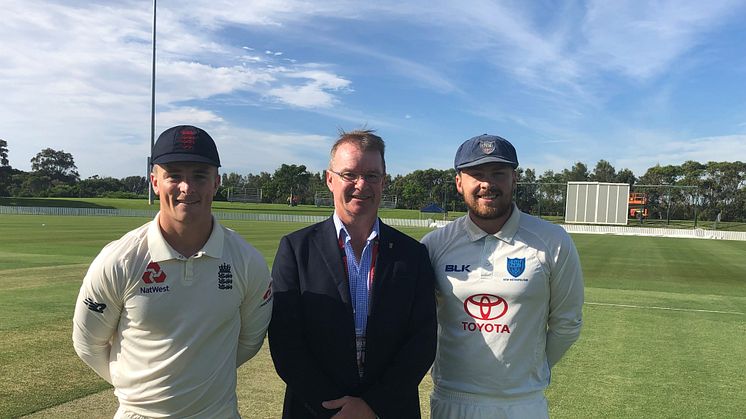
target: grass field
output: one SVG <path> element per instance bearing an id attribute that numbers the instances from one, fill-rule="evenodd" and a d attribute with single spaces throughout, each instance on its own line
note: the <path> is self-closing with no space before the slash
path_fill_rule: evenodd
<path id="1" fill-rule="evenodd" d="M 595 235 L 575 235 L 586 278 L 585 324 L 580 340 L 553 370 L 553 381 L 547 393 L 552 418 L 741 418 L 746 408 L 746 242 Z M 135 218 L 15 216 L 0 216 L 0 418 L 16 417 L 38 412 L 31 417 L 111 417 L 117 405 L 109 387 L 76 358 L 70 343 L 72 311 L 80 283 L 88 264 L 104 244 L 148 220 Z M 283 384 L 275 374 L 265 345 L 259 355 L 239 370 L 239 406 L 245 418 L 277 418 L 281 409 Z M 237 221 L 225 223 L 251 241 L 271 264 L 280 236 L 303 226 L 299 224 Z M 421 386 L 425 414 L 430 381 L 427 377 Z M 409 234 L 419 239 L 427 229 L 404 229 Z"/>

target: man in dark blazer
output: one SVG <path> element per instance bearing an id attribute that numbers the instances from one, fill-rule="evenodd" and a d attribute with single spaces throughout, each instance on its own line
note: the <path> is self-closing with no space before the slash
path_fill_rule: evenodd
<path id="1" fill-rule="evenodd" d="M 381 222 L 377 217 L 385 175 L 384 142 L 369 129 L 342 133 L 333 147 L 326 182 L 334 197 L 335 213 L 330 219 L 287 235 L 281 240 L 272 269 L 274 303 L 269 332 L 270 349 L 277 372 L 287 385 L 282 418 L 420 418 L 418 385 L 430 367 L 435 356 L 437 323 L 435 309 L 434 276 L 426 249 L 415 240 Z"/>

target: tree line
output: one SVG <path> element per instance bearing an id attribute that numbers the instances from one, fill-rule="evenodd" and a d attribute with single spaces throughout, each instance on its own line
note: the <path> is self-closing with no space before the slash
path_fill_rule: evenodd
<path id="1" fill-rule="evenodd" d="M 618 171 L 607 160 L 599 160 L 591 170 L 583 162 L 577 162 L 568 169 L 557 172 L 550 170 L 538 175 L 532 168 L 518 168 L 519 185 L 514 196 L 521 210 L 542 215 L 564 215 L 566 182 L 573 181 L 628 183 L 633 191 L 645 193 L 648 198 L 649 216 L 657 218 L 714 220 L 718 215 L 722 221 L 746 221 L 746 162 L 706 162 L 687 161 L 680 165 L 653 166 L 638 178 L 627 167 Z M 95 175 L 81 180 L 72 154 L 48 148 L 43 149 L 31 159 L 32 171 L 26 172 L 12 168 L 8 159 L 8 143 L 0 138 L 0 196 L 35 197 L 97 197 L 146 198 L 149 185 L 146 176 L 130 176 L 120 179 Z M 262 172 L 255 174 L 223 173 L 217 199 L 224 200 L 233 194 L 246 190 L 262 190 L 262 203 L 288 203 L 289 199 L 302 204 L 313 204 L 317 192 L 326 193 L 325 172 L 310 172 L 305 165 L 283 164 L 273 172 Z M 384 195 L 397 196 L 397 208 L 418 209 L 434 202 L 449 211 L 466 211 L 454 185 L 455 169 L 426 169 L 414 171 L 405 175 L 386 175 Z"/>

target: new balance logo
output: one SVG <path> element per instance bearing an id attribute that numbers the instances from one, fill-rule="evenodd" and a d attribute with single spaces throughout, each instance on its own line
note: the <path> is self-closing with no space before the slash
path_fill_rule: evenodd
<path id="1" fill-rule="evenodd" d="M 88 308 L 92 311 L 99 313 L 103 313 L 106 307 L 106 305 L 107 304 L 94 302 L 91 298 L 85 298 L 84 302 Z"/>
<path id="2" fill-rule="evenodd" d="M 470 267 L 470 265 L 454 265 L 448 264 L 446 265 L 445 266 L 445 272 L 471 272 Z"/>

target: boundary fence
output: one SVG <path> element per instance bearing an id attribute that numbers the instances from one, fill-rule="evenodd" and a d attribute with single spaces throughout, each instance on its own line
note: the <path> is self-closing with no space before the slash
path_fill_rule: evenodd
<path id="1" fill-rule="evenodd" d="M 685 238 L 713 239 L 742 241 L 746 241 L 746 232 L 742 232 L 711 230 L 706 230 L 697 228 L 691 229 L 655 228 L 636 227 L 601 225 L 564 224 L 560 224 L 568 233 L 579 234 L 599 234 L 662 237 Z M 432 223 L 432 226 L 440 228 L 452 221 L 447 221 L 437 220 Z"/>
<path id="2" fill-rule="evenodd" d="M 102 208 L 77 208 L 55 207 L 32 207 L 0 206 L 0 214 L 25 215 L 77 216 L 108 216 L 153 218 L 156 214 L 157 210 L 112 209 Z M 262 214 L 239 212 L 214 212 L 213 215 L 220 220 L 265 221 L 285 222 L 314 223 L 326 220 L 328 216 L 297 215 L 287 214 Z M 383 218 L 383 222 L 393 226 L 404 227 L 431 227 L 432 220 L 412 219 L 397 219 Z"/>
<path id="3" fill-rule="evenodd" d="M 690 238 L 746 241 L 746 232 L 742 232 L 696 229 L 673 229 L 598 225 L 560 224 L 567 232 L 579 234 L 600 234 Z M 88 208 L 34 207 L 0 206 L 0 214 L 25 215 L 85 216 L 108 216 L 153 218 L 158 211 L 148 210 Z M 313 223 L 327 220 L 328 216 L 317 216 L 282 214 L 259 214 L 239 212 L 215 212 L 215 218 L 222 220 L 266 221 L 286 222 Z M 443 227 L 452 221 L 425 219 L 400 219 L 382 218 L 383 222 L 389 225 L 400 227 Z"/>

